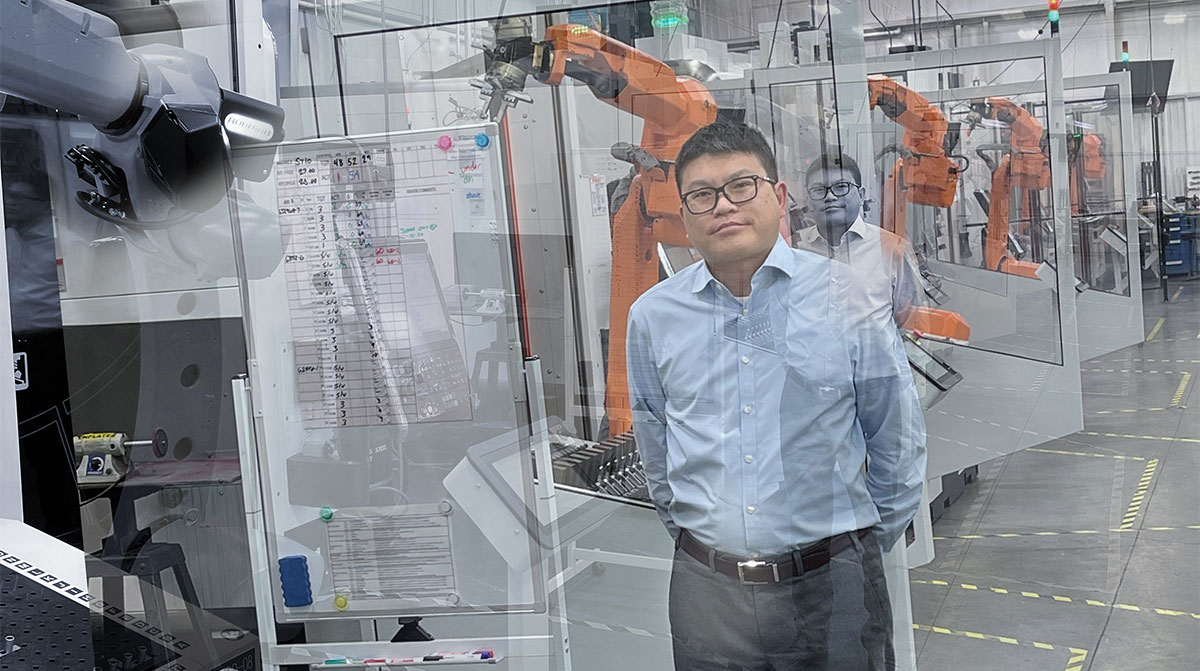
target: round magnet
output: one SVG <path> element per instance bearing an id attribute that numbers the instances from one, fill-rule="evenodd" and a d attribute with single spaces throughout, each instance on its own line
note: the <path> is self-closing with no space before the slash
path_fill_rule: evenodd
<path id="1" fill-rule="evenodd" d="M 475 136 L 475 142 L 477 147 L 486 149 L 489 146 L 491 141 L 489 136 L 485 133 L 481 132 Z"/>
<path id="2" fill-rule="evenodd" d="M 451 137 L 447 135 L 443 135 L 438 138 L 437 142 L 437 146 L 441 149 L 445 151 L 450 149 L 453 145 L 453 141 Z"/>

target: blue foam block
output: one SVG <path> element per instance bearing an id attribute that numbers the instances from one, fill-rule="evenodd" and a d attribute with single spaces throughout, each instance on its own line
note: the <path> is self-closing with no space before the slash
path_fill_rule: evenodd
<path id="1" fill-rule="evenodd" d="M 283 556 L 278 561 L 285 607 L 299 607 L 311 605 L 313 600 L 310 580 L 306 556 L 300 555 Z"/>

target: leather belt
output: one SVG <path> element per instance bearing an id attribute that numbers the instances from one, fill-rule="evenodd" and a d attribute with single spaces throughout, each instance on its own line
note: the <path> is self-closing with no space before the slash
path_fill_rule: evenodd
<path id="1" fill-rule="evenodd" d="M 852 533 L 862 540 L 872 529 L 861 529 L 854 532 L 844 533 L 824 539 L 799 551 L 766 559 L 748 559 L 715 551 L 694 538 L 688 531 L 682 529 L 678 544 L 682 550 L 714 571 L 737 579 L 743 584 L 750 585 L 780 582 L 826 565 L 832 558 L 853 545 Z"/>

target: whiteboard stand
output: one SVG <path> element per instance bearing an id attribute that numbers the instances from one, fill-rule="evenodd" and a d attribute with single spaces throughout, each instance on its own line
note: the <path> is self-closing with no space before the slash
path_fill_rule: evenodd
<path id="1" fill-rule="evenodd" d="M 535 482 L 538 522 L 547 526 L 549 535 L 549 548 L 542 547 L 546 570 L 543 574 L 547 580 L 546 598 L 547 614 L 553 641 L 555 645 L 553 658 L 557 663 L 550 668 L 571 671 L 571 663 L 565 594 L 565 589 L 550 589 L 550 583 L 564 570 L 562 554 L 559 550 L 561 542 L 557 521 L 558 515 L 549 436 L 549 429 L 544 400 L 541 365 L 539 357 L 533 356 L 525 359 L 524 373 L 530 407 L 531 431 L 534 462 L 538 476 Z"/>
<path id="2" fill-rule="evenodd" d="M 572 671 L 564 590 L 547 590 L 546 613 L 507 616 L 513 618 L 538 619 L 528 624 L 532 633 L 498 638 L 442 639 L 424 643 L 396 643 L 366 640 L 366 634 L 372 627 L 371 620 L 361 620 L 363 639 L 324 643 L 281 645 L 278 641 L 274 605 L 273 569 L 267 544 L 258 450 L 249 376 L 242 375 L 232 380 L 233 402 L 243 481 L 243 491 L 250 545 L 252 582 L 264 671 L 280 671 L 283 665 L 309 665 L 322 669 L 325 660 L 417 657 L 437 651 L 487 649 L 495 650 L 512 668 L 551 671 Z M 538 473 L 551 473 L 550 448 L 540 370 L 540 361 L 534 357 L 526 361 L 524 372 L 530 406 L 533 455 Z M 555 576 L 562 572 L 558 535 L 555 492 L 551 479 L 542 477 L 535 483 L 537 523 L 550 530 L 549 549 L 543 549 L 543 560 L 548 562 L 544 576 Z M 338 665 L 338 668 L 368 668 L 362 666 Z M 249 369 L 254 370 L 255 362 L 250 360 Z M 392 669 L 407 667 L 391 664 Z M 511 665 L 519 659 L 520 667 Z"/>

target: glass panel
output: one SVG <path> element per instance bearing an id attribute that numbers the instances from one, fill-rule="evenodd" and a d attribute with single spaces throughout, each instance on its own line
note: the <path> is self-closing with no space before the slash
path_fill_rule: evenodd
<path id="1" fill-rule="evenodd" d="M 497 127 L 479 124 L 459 128 L 290 143 L 280 148 L 272 175 L 284 260 L 265 277 L 249 279 L 252 333 L 263 374 L 276 382 L 261 401 L 274 412 L 264 415 L 261 433 L 271 555 L 307 565 L 301 574 L 313 576 L 311 602 L 299 608 L 290 598 L 276 607 L 281 621 L 411 612 L 423 614 L 469 610 L 534 609 L 542 599 L 533 547 L 538 528 L 524 528 L 532 496 L 527 462 L 522 459 L 519 414 L 524 407 L 516 305 L 506 230 L 507 196 Z M 499 527 L 471 483 L 481 476 L 499 489 L 490 494 L 511 506 L 512 523 Z M 284 571 L 281 586 L 286 595 L 291 588 Z"/>
<path id="2" fill-rule="evenodd" d="M 1070 159 L 1071 163 L 1072 233 L 1077 275 L 1092 289 L 1125 296 L 1130 296 L 1132 262 L 1124 242 L 1128 228 L 1129 200 L 1125 190 L 1123 165 L 1125 130 L 1122 126 L 1119 94 L 1116 85 L 1098 90 L 1069 90 L 1067 104 Z"/>
<path id="3" fill-rule="evenodd" d="M 766 0 L 490 1 L 370 0 L 100 2 L 0 0 L 0 166 L 13 336 L 18 440 L 0 440 L 0 519 L 19 479 L 26 524 L 0 520 L 0 671 L 388 667 L 479 661 L 509 670 L 864 667 L 893 656 L 899 670 L 972 667 L 1107 668 L 1135 655 L 1150 669 L 1196 656 L 1169 641 L 1146 646 L 1134 618 L 1176 619 L 1200 610 L 1192 593 L 1154 567 L 1184 565 L 1172 554 L 1197 514 L 1189 464 L 1165 448 L 1195 441 L 1195 288 L 1200 192 L 1195 12 L 1180 3 L 1051 3 L 1053 9 L 969 0 L 907 3 Z M 681 190 L 714 188 L 712 211 L 682 209 Z M 717 188 L 752 176 L 758 192 L 748 201 Z"/>
<path id="4" fill-rule="evenodd" d="M 865 215 L 866 221 L 905 236 L 925 270 L 926 288 L 938 308 L 958 314 L 970 328 L 969 347 L 1054 363 L 1062 362 L 1053 213 L 1050 195 L 1053 184 L 1050 152 L 1045 142 L 1046 124 L 1044 83 L 1016 83 L 1010 74 L 995 77 L 994 91 L 1015 93 L 991 96 L 986 87 L 948 88 L 939 84 L 981 76 L 990 66 L 960 66 L 952 69 L 888 70 L 888 75 L 876 75 L 864 89 L 874 100 L 871 131 L 877 180 L 868 186 L 870 195 L 881 194 Z M 771 94 L 776 107 L 776 145 L 779 153 L 813 157 L 823 144 L 836 143 L 843 134 L 834 123 L 833 80 L 818 68 L 796 69 L 796 78 L 817 77 L 812 81 L 772 85 Z M 796 228 L 806 226 L 803 202 L 794 211 Z M 1005 73 L 1029 70 L 1023 61 L 1010 61 L 1021 68 L 1000 68 Z M 812 160 L 799 159 L 781 162 L 786 166 L 805 166 Z M 894 121 L 906 108 L 918 110 Z M 792 183 L 804 183 L 798 174 Z"/>

